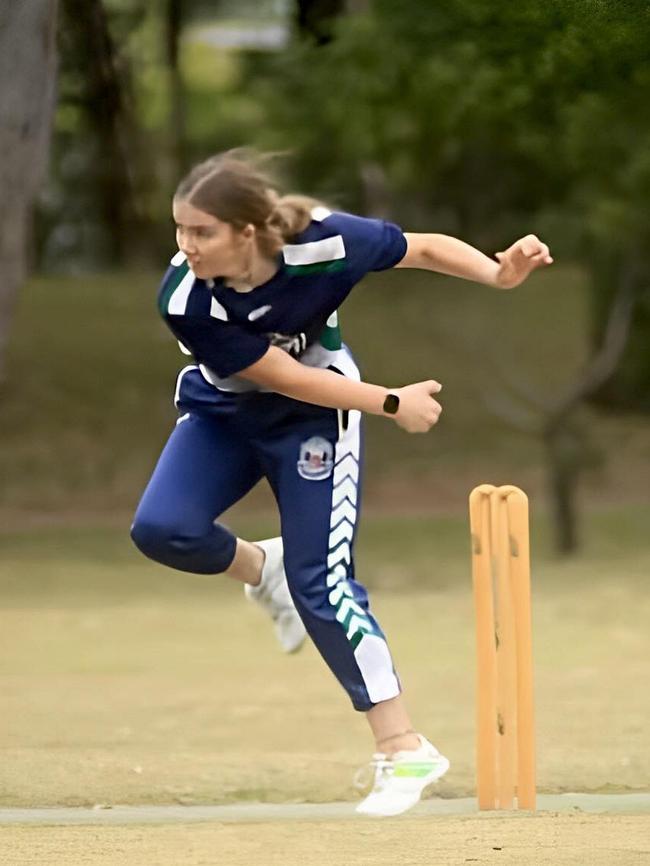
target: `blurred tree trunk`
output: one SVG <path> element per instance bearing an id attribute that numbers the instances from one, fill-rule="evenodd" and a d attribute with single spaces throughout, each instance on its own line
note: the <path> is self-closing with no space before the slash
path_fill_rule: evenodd
<path id="1" fill-rule="evenodd" d="M 0 165 L 0 189 L 2 193 L 2 207 L 0 211 L 0 381 L 3 377 L 6 346 L 16 295 L 27 273 L 27 252 L 32 208 L 47 166 L 52 118 L 55 101 L 57 0 L 29 0 L 29 2 L 4 2 L 0 19 L 0 139 L 2 146 Z"/>
<path id="2" fill-rule="evenodd" d="M 584 451 L 588 451 L 588 444 L 583 437 L 573 429 L 570 418 L 565 418 L 551 430 L 544 431 L 544 438 L 548 473 L 547 482 L 552 511 L 556 552 L 565 556 L 575 553 L 579 549 L 577 494 L 578 483 L 584 467 Z"/>
<path id="3" fill-rule="evenodd" d="M 333 22 L 346 11 L 346 0 L 298 0 L 296 7 L 296 22 L 297 30 L 300 36 L 311 38 L 319 45 L 327 44 L 333 37 Z"/>
<path id="4" fill-rule="evenodd" d="M 597 350 L 593 353 L 582 375 L 570 388 L 549 414 L 542 430 L 549 462 L 549 478 L 555 517 L 557 550 L 563 554 L 571 554 L 578 549 L 576 508 L 575 504 L 577 483 L 585 466 L 587 455 L 585 436 L 577 432 L 572 422 L 575 411 L 582 402 L 589 399 L 616 375 L 629 343 L 634 314 L 638 306 L 642 256 L 631 254 L 621 265 Z"/>
<path id="5" fill-rule="evenodd" d="M 650 412 L 650 265 L 646 259 L 636 273 L 636 289 L 639 299 L 631 325 L 628 343 L 617 370 L 593 395 L 592 401 L 603 408 L 611 410 Z M 607 327 L 608 313 L 612 300 L 612 294 L 625 253 L 601 246 L 594 251 L 590 264 L 591 276 L 592 343 L 599 346 Z"/>
<path id="6" fill-rule="evenodd" d="M 382 219 L 389 219 L 393 211 L 389 187 L 385 171 L 377 161 L 367 160 L 361 164 L 360 172 L 363 200 L 363 211 L 365 215 Z"/>
<path id="7" fill-rule="evenodd" d="M 116 51 L 109 27 L 107 15 L 102 0 L 62 0 L 63 24 L 61 35 L 75 58 L 77 70 L 82 76 L 79 97 L 93 141 L 96 154 L 93 179 L 103 222 L 108 232 L 108 257 L 115 264 L 131 258 L 137 258 L 147 246 L 147 238 L 137 194 L 140 157 L 138 150 L 134 112 L 125 79 L 118 67 Z"/>
<path id="8" fill-rule="evenodd" d="M 540 396 L 539 389 L 506 366 L 497 365 L 490 377 L 491 383 L 485 387 L 483 397 L 486 405 L 495 415 L 520 432 L 542 437 L 546 455 L 547 483 L 552 510 L 556 551 L 564 556 L 574 554 L 579 548 L 577 498 L 578 484 L 583 473 L 593 461 L 589 430 L 577 415 L 578 409 L 615 374 L 628 344 L 632 322 L 640 297 L 639 290 L 642 255 L 630 253 L 621 266 L 607 313 L 607 320 L 599 346 L 588 359 L 581 373 L 560 398 L 553 400 Z M 489 364 L 487 352 L 484 357 L 477 356 L 478 363 Z"/>
<path id="9" fill-rule="evenodd" d="M 173 188 L 184 172 L 186 165 L 185 143 L 186 145 L 185 124 L 184 92 L 181 72 L 179 62 L 179 46 L 185 8 L 184 0 L 165 0 L 165 32 L 167 68 L 168 72 L 170 105 L 169 120 L 170 173 L 171 187 Z"/>

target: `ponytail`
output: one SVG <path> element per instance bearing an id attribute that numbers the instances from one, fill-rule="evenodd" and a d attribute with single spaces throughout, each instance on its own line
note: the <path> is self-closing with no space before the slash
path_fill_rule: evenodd
<path id="1" fill-rule="evenodd" d="M 271 257 L 276 256 L 287 242 L 306 229 L 311 220 L 311 212 L 320 202 L 305 196 L 293 194 L 280 196 L 277 190 L 278 183 L 259 167 L 260 163 L 269 157 L 261 157 L 241 148 L 215 156 L 196 166 L 179 184 L 175 196 L 231 225 L 238 230 L 251 223 L 256 228 L 258 245 L 262 253 Z"/>
<path id="2" fill-rule="evenodd" d="M 312 210 L 320 204 L 317 200 L 305 196 L 294 194 L 289 194 L 281 197 L 276 195 L 274 201 L 272 210 L 267 220 L 268 234 L 275 233 L 283 245 L 301 232 L 305 230 L 311 221 Z"/>

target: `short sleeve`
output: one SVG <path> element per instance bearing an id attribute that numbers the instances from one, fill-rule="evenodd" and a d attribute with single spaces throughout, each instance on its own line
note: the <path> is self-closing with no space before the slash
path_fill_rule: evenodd
<path id="1" fill-rule="evenodd" d="M 378 219 L 372 219 L 341 213 L 336 215 L 336 226 L 342 235 L 348 260 L 356 270 L 365 272 L 386 270 L 392 268 L 404 258 L 407 250 L 407 243 L 401 228 L 393 223 Z"/>
<path id="2" fill-rule="evenodd" d="M 270 340 L 266 337 L 248 332 L 236 324 L 202 316 L 168 315 L 164 318 L 177 339 L 187 347 L 198 362 L 207 366 L 221 378 L 226 378 L 239 372 L 262 358 L 270 346 Z"/>

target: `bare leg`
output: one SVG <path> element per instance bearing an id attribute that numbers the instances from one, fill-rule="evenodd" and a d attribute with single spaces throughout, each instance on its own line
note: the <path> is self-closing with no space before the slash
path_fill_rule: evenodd
<path id="1" fill-rule="evenodd" d="M 383 752 L 389 756 L 400 750 L 414 750 L 419 748 L 420 743 L 413 728 L 401 694 L 394 698 L 378 703 L 365 714 L 375 739 L 377 751 Z M 238 538 L 235 556 L 232 563 L 225 573 L 229 577 L 254 586 L 259 585 L 266 552 L 255 544 Z"/>
<path id="2" fill-rule="evenodd" d="M 265 552 L 258 546 L 242 539 L 238 538 L 235 556 L 232 563 L 225 572 L 226 575 L 241 582 L 250 584 L 254 586 L 259 585 L 261 579 L 262 569 L 265 559 Z"/>
<path id="3" fill-rule="evenodd" d="M 378 703 L 365 714 L 375 739 L 377 751 L 384 753 L 389 756 L 400 750 L 414 750 L 420 748 L 420 742 L 417 738 L 401 694 L 394 698 Z"/>

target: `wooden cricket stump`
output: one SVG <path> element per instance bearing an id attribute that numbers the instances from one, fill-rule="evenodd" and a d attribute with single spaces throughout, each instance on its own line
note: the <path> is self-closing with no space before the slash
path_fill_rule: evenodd
<path id="1" fill-rule="evenodd" d="M 527 495 L 517 487 L 482 484 L 472 491 L 469 501 L 472 548 L 472 571 L 476 619 L 477 653 L 477 790 L 479 809 L 514 809 L 515 798 L 519 809 L 534 810 L 536 802 L 530 574 L 528 503 Z"/>

